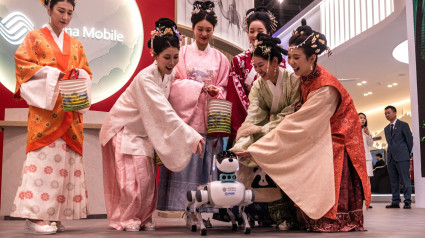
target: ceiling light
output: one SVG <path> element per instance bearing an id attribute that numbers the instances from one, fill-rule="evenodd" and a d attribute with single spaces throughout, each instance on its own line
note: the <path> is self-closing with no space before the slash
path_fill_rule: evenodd
<path id="1" fill-rule="evenodd" d="M 285 0 L 278 0 L 279 2 L 280 3 L 281 3 Z"/>
<path id="2" fill-rule="evenodd" d="M 365 92 L 364 96 L 368 96 L 370 94 L 366 93 Z"/>
<path id="3" fill-rule="evenodd" d="M 357 83 L 358 86 L 361 86 L 363 84 L 361 83 Z"/>
<path id="4" fill-rule="evenodd" d="M 392 53 L 393 57 L 397 60 L 403 63 L 409 64 L 408 48 L 408 44 L 407 40 L 406 40 L 395 47 Z"/>
<path id="5" fill-rule="evenodd" d="M 366 84 L 367 82 L 366 81 L 362 81 L 362 84 Z"/>
<path id="6" fill-rule="evenodd" d="M 398 83 L 394 83 L 391 85 L 396 86 L 398 85 Z"/>
<path id="7" fill-rule="evenodd" d="M 368 92 L 369 95 L 373 94 L 371 93 L 373 92 Z"/>
<path id="8" fill-rule="evenodd" d="M 391 88 L 393 86 L 394 85 L 389 85 L 387 86 Z"/>

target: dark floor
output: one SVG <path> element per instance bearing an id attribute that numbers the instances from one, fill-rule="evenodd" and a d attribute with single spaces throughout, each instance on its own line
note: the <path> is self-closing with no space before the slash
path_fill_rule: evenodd
<path id="1" fill-rule="evenodd" d="M 385 209 L 386 203 L 373 203 L 373 208 L 365 212 L 365 232 L 330 233 L 311 233 L 295 231 L 279 231 L 273 228 L 261 228 L 255 227 L 250 235 L 244 235 L 242 231 L 232 232 L 230 223 L 225 223 L 212 220 L 213 228 L 209 229 L 207 236 L 212 237 L 283 237 L 287 238 L 294 237 L 302 238 L 307 237 L 361 237 L 388 238 L 409 237 L 413 238 L 420 237 L 425 237 L 425 209 L 416 209 L 413 202 L 412 210 L 398 209 Z M 199 232 L 192 232 L 185 228 L 185 221 L 180 218 L 169 218 L 157 217 L 155 212 L 155 220 L 158 227 L 156 231 L 125 232 L 121 231 L 116 231 L 108 227 L 106 219 L 89 219 L 69 221 L 63 222 L 67 229 L 64 233 L 59 233 L 48 237 L 96 237 L 170 237 L 177 238 L 190 236 L 195 237 L 200 236 Z M 10 221 L 0 220 L 0 238 L 13 237 L 46 237 L 39 235 L 28 235 L 23 233 L 23 229 L 24 221 Z"/>

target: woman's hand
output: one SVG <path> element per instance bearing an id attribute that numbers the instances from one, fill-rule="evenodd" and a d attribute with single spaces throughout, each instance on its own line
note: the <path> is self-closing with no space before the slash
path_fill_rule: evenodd
<path id="1" fill-rule="evenodd" d="M 368 127 L 364 127 L 364 131 L 366 135 L 370 135 L 370 131 L 369 131 Z"/>
<path id="2" fill-rule="evenodd" d="M 203 137 L 199 142 L 197 146 L 197 148 L 196 153 L 200 154 L 201 158 L 203 158 L 203 154 L 202 151 L 203 153 L 202 147 L 203 149 L 203 144 L 205 143 L 205 139 Z"/>
<path id="3" fill-rule="evenodd" d="M 60 72 L 59 77 L 58 75 L 58 80 L 62 80 L 62 79 L 65 75 L 65 73 L 64 72 Z"/>
<path id="4" fill-rule="evenodd" d="M 79 69 L 75 68 L 74 67 L 75 73 L 76 74 L 72 73 L 71 74 L 69 79 L 76 79 L 76 76 L 78 79 L 79 73 Z"/>
<path id="5" fill-rule="evenodd" d="M 208 86 L 206 90 L 206 92 L 210 95 L 208 96 L 214 97 L 220 92 L 219 89 L 214 86 Z"/>

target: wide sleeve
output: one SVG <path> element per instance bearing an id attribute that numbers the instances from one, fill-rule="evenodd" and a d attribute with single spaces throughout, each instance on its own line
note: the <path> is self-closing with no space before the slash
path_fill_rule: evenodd
<path id="1" fill-rule="evenodd" d="M 44 66 L 38 65 L 38 61 L 35 53 L 34 48 L 32 41 L 34 40 L 32 32 L 29 32 L 15 53 L 15 72 L 17 81 L 15 89 L 14 97 L 17 99 L 21 99 L 20 93 L 21 85 L 31 79 L 39 70 Z"/>
<path id="2" fill-rule="evenodd" d="M 202 93 L 203 84 L 199 82 L 193 80 L 185 79 L 176 79 L 172 83 L 168 100 L 178 115 L 185 123 L 189 123 L 189 122 L 194 114 L 196 109 L 199 102 L 199 99 Z"/>
<path id="3" fill-rule="evenodd" d="M 287 106 L 284 107 L 276 116 L 275 120 L 270 120 L 267 124 L 263 126 L 262 132 L 264 135 L 268 133 L 272 130 L 288 115 L 294 112 L 295 110 L 296 105 L 300 102 L 300 93 L 299 86 L 300 82 L 299 77 L 296 76 L 294 72 L 290 72 L 289 75 L 289 79 L 284 90 L 284 95 L 282 96 L 286 97 L 286 100 Z"/>
<path id="4" fill-rule="evenodd" d="M 202 138 L 195 130 L 183 122 L 181 118 L 177 115 L 164 95 L 158 85 L 151 80 L 145 78 L 136 80 L 138 80 L 136 87 L 136 92 L 138 92 L 138 98 L 134 101 L 137 105 L 138 109 L 142 116 L 142 123 L 147 133 L 148 137 L 161 160 L 167 168 L 175 172 L 178 172 L 184 169 L 190 161 L 191 156 L 194 149 Z"/>
<path id="5" fill-rule="evenodd" d="M 276 128 L 253 144 L 248 149 L 254 160 L 293 201 L 298 206 L 312 219 L 317 219 L 322 217 L 331 209 L 335 202 L 334 175 L 332 141 L 330 124 L 330 120 L 339 104 L 340 100 L 340 96 L 338 92 L 335 88 L 326 86 L 310 93 L 304 105 L 296 112 L 286 117 Z"/>
<path id="6" fill-rule="evenodd" d="M 243 86 L 244 84 L 244 76 L 242 67 L 241 62 L 237 56 L 233 58 L 230 69 L 227 86 L 227 91 L 226 100 L 232 103 L 231 126 L 231 138 L 234 139 L 239 128 L 243 122 L 247 115 L 247 110 L 241 101 L 241 98 L 246 98 L 246 100 L 248 96 Z"/>
<path id="7" fill-rule="evenodd" d="M 247 116 L 239 129 L 237 133 L 236 142 L 230 150 L 236 152 L 239 151 L 243 151 L 247 149 L 255 140 L 254 135 L 261 132 L 262 125 L 264 125 L 268 120 L 268 112 L 260 106 L 262 100 L 260 92 L 260 80 L 255 81 L 253 86 L 249 95 L 250 104 L 248 108 L 248 112 Z"/>
<path id="8" fill-rule="evenodd" d="M 46 66 L 42 68 L 27 81 L 21 84 L 20 89 L 20 97 L 26 101 L 28 105 L 36 107 L 47 110 L 53 110 L 56 103 L 59 92 L 58 82 L 58 78 L 61 72 L 59 69 L 50 66 Z"/>
<path id="9" fill-rule="evenodd" d="M 217 53 L 220 54 L 220 61 L 216 79 L 213 82 L 213 86 L 215 86 L 218 90 L 219 88 L 219 93 L 213 98 L 220 99 L 226 99 L 227 90 L 227 86 L 229 73 L 230 64 L 228 59 L 220 52 Z"/>

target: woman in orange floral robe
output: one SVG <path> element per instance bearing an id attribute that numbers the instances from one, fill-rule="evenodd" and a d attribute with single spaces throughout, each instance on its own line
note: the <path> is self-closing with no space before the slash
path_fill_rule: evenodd
<path id="1" fill-rule="evenodd" d="M 81 79 L 86 79 L 87 92 L 90 98 L 91 80 L 91 74 L 83 46 L 77 39 L 71 37 L 63 30 L 70 22 L 75 5 L 75 0 L 52 0 L 50 1 L 43 1 L 50 17 L 50 22 L 42 29 L 31 31 L 26 37 L 15 53 L 16 73 L 17 81 L 15 95 L 15 99 L 25 99 L 29 106 L 27 145 L 27 157 L 24 164 L 22 182 L 17 191 L 11 216 L 27 218 L 25 229 L 26 233 L 50 234 L 65 230 L 60 220 L 85 218 L 87 214 L 87 196 L 85 176 L 82 160 L 83 130 L 82 114 L 89 109 L 65 112 L 63 108 L 62 98 L 59 92 L 58 81 L 73 68 L 77 75 L 72 75 L 71 80 L 77 76 Z"/>

